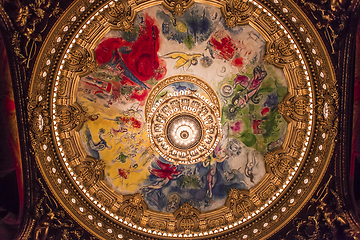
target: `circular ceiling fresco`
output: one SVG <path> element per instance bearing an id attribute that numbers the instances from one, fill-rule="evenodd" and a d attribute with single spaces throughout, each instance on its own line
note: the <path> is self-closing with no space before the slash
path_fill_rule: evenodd
<path id="1" fill-rule="evenodd" d="M 327 167 L 337 129 L 335 116 L 338 98 L 335 90 L 333 69 L 325 49 L 317 33 L 298 8 L 289 2 L 271 1 L 142 1 L 90 1 L 74 1 L 62 16 L 47 38 L 36 63 L 30 89 L 29 115 L 32 128 L 31 134 L 38 164 L 50 188 L 57 199 L 73 218 L 94 235 L 102 239 L 141 238 L 205 238 L 238 236 L 242 238 L 265 238 L 270 236 L 295 216 L 313 193 Z"/>

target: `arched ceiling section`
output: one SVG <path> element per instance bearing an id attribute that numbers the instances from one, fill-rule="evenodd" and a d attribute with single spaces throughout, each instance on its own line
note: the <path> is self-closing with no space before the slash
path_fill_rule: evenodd
<path id="1" fill-rule="evenodd" d="M 291 2 L 269 1 L 137 1 L 74 1 L 52 28 L 40 51 L 32 76 L 28 109 L 31 125 L 31 136 L 37 162 L 48 185 L 57 200 L 77 222 L 98 238 L 109 239 L 131 238 L 135 236 L 154 238 L 203 238 L 230 237 L 233 233 L 242 238 L 267 238 L 275 233 L 298 213 L 311 196 L 322 179 L 331 157 L 337 132 L 337 97 L 334 72 L 329 56 L 317 32 L 298 7 Z"/>

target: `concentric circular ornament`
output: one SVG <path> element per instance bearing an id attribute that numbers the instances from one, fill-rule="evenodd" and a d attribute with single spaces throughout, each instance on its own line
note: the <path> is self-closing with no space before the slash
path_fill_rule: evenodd
<path id="1" fill-rule="evenodd" d="M 203 133 L 203 129 L 199 121 L 196 117 L 191 115 L 187 115 L 183 112 L 182 112 L 172 118 L 167 125 L 165 133 L 169 141 L 173 147 L 180 149 L 186 149 L 186 150 L 190 149 L 196 145 L 199 145 Z"/>
<path id="2" fill-rule="evenodd" d="M 174 76 L 159 83 L 159 87 L 155 86 L 153 92 L 149 93 L 157 98 L 150 98 L 146 104 L 148 109 L 151 109 L 147 113 L 147 124 L 151 147 L 166 160 L 178 164 L 193 164 L 205 160 L 214 150 L 222 137 L 222 131 L 220 121 L 220 108 L 219 101 L 211 101 L 214 99 L 207 97 L 211 95 L 217 100 L 214 90 L 205 82 L 198 78 L 190 76 L 179 76 Z M 163 83 L 173 84 L 180 81 L 182 84 L 193 83 L 199 86 L 202 92 L 207 93 L 203 95 L 196 91 L 187 90 L 171 93 L 166 92 L 164 96 L 160 97 L 158 95 L 167 85 Z M 158 99 L 152 103 L 151 99 Z M 190 78 L 190 82 L 185 81 Z M 204 89 L 200 86 L 206 86 Z"/>
<path id="3" fill-rule="evenodd" d="M 223 84 L 221 87 L 221 93 L 224 97 L 228 97 L 232 95 L 234 91 L 233 86 L 229 84 Z"/>
<path id="4" fill-rule="evenodd" d="M 28 114 L 30 120 L 32 144 L 39 168 L 54 197 L 76 222 L 96 237 L 102 239 L 172 238 L 223 239 L 267 239 L 289 222 L 310 199 L 323 177 L 331 158 L 337 127 L 338 99 L 333 68 L 325 47 L 316 29 L 293 1 L 270 0 L 228 1 L 78 1 L 69 6 L 50 31 L 39 52 L 30 84 Z"/>

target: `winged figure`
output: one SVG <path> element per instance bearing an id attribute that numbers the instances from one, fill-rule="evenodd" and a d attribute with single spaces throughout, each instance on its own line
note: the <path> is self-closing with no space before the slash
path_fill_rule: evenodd
<path id="1" fill-rule="evenodd" d="M 172 180 L 174 177 L 180 173 L 180 171 L 176 171 L 176 169 L 177 167 L 173 165 L 164 163 L 159 160 L 157 160 L 157 165 L 162 169 L 152 169 L 151 168 L 150 173 L 156 176 L 161 178 L 166 179 Z"/>
<path id="2" fill-rule="evenodd" d="M 120 178 L 120 181 L 123 185 L 123 180 L 129 178 L 129 174 L 133 172 L 138 173 L 142 171 L 144 169 L 137 169 L 138 165 L 139 164 L 133 164 L 135 165 L 131 165 L 128 169 L 124 169 L 118 168 L 118 176 L 112 179 L 114 180 L 118 178 Z"/>
<path id="3" fill-rule="evenodd" d="M 157 158 L 156 162 L 160 169 L 152 169 L 151 168 L 150 173 L 158 177 L 160 179 L 159 180 L 152 184 L 147 186 L 142 187 L 142 190 L 145 190 L 147 195 L 155 190 L 160 189 L 167 185 L 170 180 L 176 179 L 183 175 L 184 175 L 188 174 L 189 170 L 190 169 L 177 170 L 177 166 L 170 164 L 164 163 L 158 159 Z"/>
<path id="4" fill-rule="evenodd" d="M 168 58 L 177 59 L 176 64 L 174 68 L 177 69 L 181 67 L 182 67 L 187 70 L 191 65 L 197 65 L 198 61 L 197 59 L 203 55 L 201 54 L 188 54 L 181 52 L 171 52 L 173 53 L 169 53 L 163 56 L 164 58 Z"/>

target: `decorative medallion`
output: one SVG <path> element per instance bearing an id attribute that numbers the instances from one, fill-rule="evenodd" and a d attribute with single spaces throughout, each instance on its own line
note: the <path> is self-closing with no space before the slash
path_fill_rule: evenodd
<path id="1" fill-rule="evenodd" d="M 77 0 L 67 9 L 53 27 L 43 45 L 36 63 L 29 92 L 28 114 L 31 127 L 32 144 L 40 170 L 56 199 L 73 218 L 93 235 L 100 239 L 167 238 L 248 238 L 257 239 L 269 237 L 293 218 L 309 200 L 324 175 L 331 156 L 337 131 L 338 96 L 335 87 L 334 71 L 324 45 L 315 28 L 292 1 L 179 1 L 116 1 Z"/>
<path id="2" fill-rule="evenodd" d="M 198 78 L 189 76 L 181 76 L 174 76 L 169 79 L 165 79 L 150 92 L 146 108 L 146 114 L 148 130 L 151 146 L 156 152 L 166 160 L 178 164 L 193 164 L 201 161 L 205 161 L 210 154 L 214 151 L 222 137 L 222 132 L 220 108 L 219 101 L 216 97 L 216 94 L 207 83 Z M 166 92 L 164 96 L 159 96 L 165 88 L 174 83 L 185 85 L 194 84 L 204 92 L 206 92 L 205 96 L 194 90 L 182 90 L 171 93 Z M 155 99 L 158 99 L 156 103 L 151 102 Z M 206 86 L 205 90 L 200 86 Z M 214 103 L 211 98 L 215 98 Z M 167 86 L 163 82 L 168 84 Z"/>

